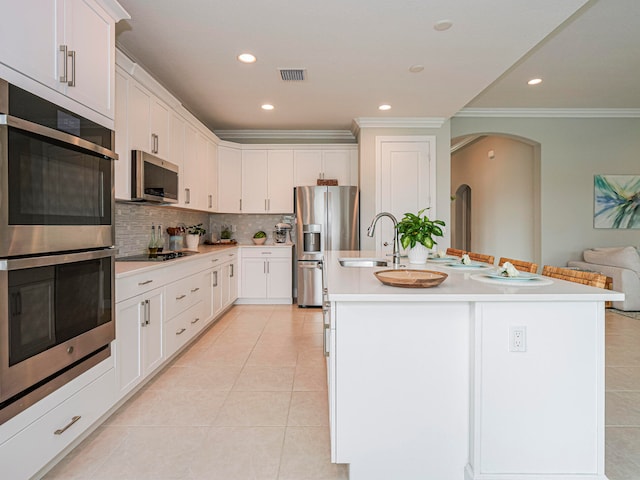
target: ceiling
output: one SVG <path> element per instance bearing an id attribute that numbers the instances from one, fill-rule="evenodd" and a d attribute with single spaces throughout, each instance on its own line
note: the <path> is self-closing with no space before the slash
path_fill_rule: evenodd
<path id="1" fill-rule="evenodd" d="M 640 108 L 640 3 L 636 0 L 494 0 L 484 3 L 474 0 L 338 0 L 311 1 L 205 0 L 118 0 L 133 18 L 117 25 L 117 47 L 141 65 L 182 102 L 184 106 L 212 130 L 349 130 L 354 119 L 450 118 L 465 106 L 477 108 Z M 306 79 L 300 82 L 282 81 L 278 68 L 305 68 Z M 252 52 L 258 59 L 254 64 L 242 64 L 235 58 L 242 52 Z M 438 32 L 433 26 L 440 20 L 452 21 L 452 28 Z M 525 81 L 535 76 L 543 77 L 543 83 L 532 88 Z M 424 70 L 415 74 L 408 70 L 413 65 L 424 65 Z M 392 109 L 381 113 L 377 107 L 386 102 Z M 268 102 L 276 109 L 266 112 L 259 107 Z"/>

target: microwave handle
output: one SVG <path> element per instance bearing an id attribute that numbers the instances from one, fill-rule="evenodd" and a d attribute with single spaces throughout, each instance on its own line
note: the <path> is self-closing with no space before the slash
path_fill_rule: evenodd
<path id="1" fill-rule="evenodd" d="M 109 248 L 101 250 L 57 255 L 50 255 L 39 257 L 34 257 L 14 259 L 6 259 L 0 260 L 0 271 L 9 271 L 48 266 L 98 259 L 109 257 L 115 257 L 115 248 Z"/>
<path id="2" fill-rule="evenodd" d="M 86 151 L 95 153 L 114 160 L 118 160 L 118 154 L 101 146 L 70 134 L 41 125 L 19 118 L 9 115 L 2 114 L 0 117 L 0 126 L 4 125 L 39 135 L 82 149 Z"/>

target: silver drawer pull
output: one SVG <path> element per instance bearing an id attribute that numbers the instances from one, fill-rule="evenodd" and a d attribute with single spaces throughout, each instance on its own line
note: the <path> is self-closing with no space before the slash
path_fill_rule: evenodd
<path id="1" fill-rule="evenodd" d="M 260 253 L 264 255 L 268 254 L 272 254 L 272 252 L 270 251 L 264 251 Z"/>
<path id="2" fill-rule="evenodd" d="M 143 282 L 139 282 L 138 285 L 141 286 L 149 284 L 153 282 L 153 280 L 147 280 Z"/>
<path id="3" fill-rule="evenodd" d="M 176 332 L 176 335 L 180 335 L 186 331 L 186 328 L 182 328 Z"/>
<path id="4" fill-rule="evenodd" d="M 191 321 L 191 324 L 193 324 L 197 323 L 200 319 L 199 317 Z"/>
<path id="5" fill-rule="evenodd" d="M 200 290 L 200 288 L 198 287 L 194 289 L 189 290 L 192 292 L 190 293 L 194 293 Z"/>
<path id="6" fill-rule="evenodd" d="M 216 262 L 220 260 L 217 258 L 213 258 L 215 259 L 211 259 L 212 264 L 214 262 Z"/>
<path id="7" fill-rule="evenodd" d="M 177 297 L 176 296 L 176 300 L 180 300 L 185 298 L 187 295 L 185 294 L 183 294 L 181 295 Z"/>
<path id="8" fill-rule="evenodd" d="M 55 435 L 61 435 L 74 424 L 81 419 L 81 416 L 76 416 L 72 417 L 71 422 L 61 429 L 59 429 L 55 431 L 54 432 Z"/>

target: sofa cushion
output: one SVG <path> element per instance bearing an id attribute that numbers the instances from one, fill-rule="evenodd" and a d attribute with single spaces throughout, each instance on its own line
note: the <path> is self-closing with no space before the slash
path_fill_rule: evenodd
<path id="1" fill-rule="evenodd" d="M 626 247 L 608 247 L 596 248 L 583 251 L 584 260 L 590 263 L 624 268 L 632 270 L 640 276 L 640 256 L 635 247 L 630 246 Z"/>

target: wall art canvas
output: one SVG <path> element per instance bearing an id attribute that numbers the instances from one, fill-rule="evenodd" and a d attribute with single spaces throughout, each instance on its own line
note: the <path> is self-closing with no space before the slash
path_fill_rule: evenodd
<path id="1" fill-rule="evenodd" d="M 640 175 L 595 175 L 594 180 L 594 227 L 610 229 L 640 229 Z"/>

